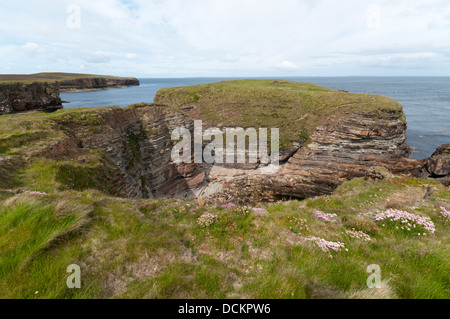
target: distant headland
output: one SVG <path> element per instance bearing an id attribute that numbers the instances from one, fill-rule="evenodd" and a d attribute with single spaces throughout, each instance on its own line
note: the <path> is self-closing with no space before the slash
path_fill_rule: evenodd
<path id="1" fill-rule="evenodd" d="M 56 109 L 62 108 L 62 102 L 59 96 L 59 92 L 71 92 L 88 91 L 115 88 L 121 88 L 140 85 L 139 80 L 133 77 L 121 77 L 106 75 L 80 74 L 78 73 L 57 73 L 40 73 L 27 75 L 23 74 L 0 74 L 0 114 L 13 113 L 34 110 L 39 110 L 52 111 Z"/>

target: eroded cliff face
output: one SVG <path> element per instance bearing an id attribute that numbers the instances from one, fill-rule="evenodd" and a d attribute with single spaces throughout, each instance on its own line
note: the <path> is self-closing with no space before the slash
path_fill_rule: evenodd
<path id="1" fill-rule="evenodd" d="M 52 111 L 63 107 L 59 94 L 59 87 L 57 83 L 36 82 L 34 83 L 26 84 L 22 83 L 4 84 L 0 84 L 0 115 L 5 114 L 21 112 L 32 110 L 37 110 Z"/>
<path id="2" fill-rule="evenodd" d="M 201 203 L 220 204 L 227 202 L 246 203 L 262 201 L 273 201 L 283 198 L 295 198 L 300 199 L 330 194 L 341 184 L 356 177 L 384 178 L 375 168 L 382 167 L 395 174 L 433 178 L 439 177 L 442 182 L 448 180 L 450 169 L 448 158 L 449 147 L 442 146 L 431 159 L 421 161 L 409 159 L 410 150 L 406 142 L 406 125 L 403 112 L 395 112 L 376 118 L 362 114 L 352 113 L 329 119 L 328 123 L 317 127 L 312 137 L 295 151 L 280 156 L 281 164 L 279 170 L 271 174 L 263 174 L 261 170 L 265 165 L 231 165 L 185 164 L 177 165 L 172 162 L 171 153 L 175 142 L 171 140 L 172 131 L 180 127 L 187 128 L 193 133 L 193 119 L 169 106 L 152 104 L 123 109 L 117 108 L 107 108 L 89 115 L 82 115 L 76 123 L 72 119 L 58 120 L 61 129 L 65 131 L 67 138 L 44 150 L 41 156 L 59 160 L 71 153 L 71 160 L 77 160 L 78 155 L 88 150 L 101 152 L 114 172 L 111 182 L 114 195 L 135 198 L 164 198 L 199 199 Z"/>
<path id="3" fill-rule="evenodd" d="M 85 161 L 80 155 L 88 151 L 99 151 L 107 159 L 102 165 L 107 165 L 112 171 L 110 192 L 118 196 L 133 198 L 155 198 L 159 197 L 178 198 L 192 198 L 191 190 L 199 186 L 205 179 L 205 172 L 194 164 L 186 164 L 176 165 L 171 160 L 171 154 L 174 143 L 171 139 L 172 132 L 175 128 L 184 127 L 193 131 L 193 124 L 192 120 L 180 112 L 166 106 L 150 105 L 123 109 L 116 107 L 103 109 L 80 117 L 76 122 L 69 116 L 57 121 L 59 126 L 65 133 L 67 137 L 57 143 L 42 151 L 40 155 L 52 159 L 63 159 L 68 157 L 72 161 Z"/>
<path id="4" fill-rule="evenodd" d="M 87 187 L 96 188 L 114 195 L 132 198 L 171 198 L 198 199 L 200 203 L 217 204 L 232 202 L 239 204 L 263 201 L 273 201 L 283 198 L 305 198 L 331 194 L 339 185 L 356 177 L 385 178 L 376 168 L 381 167 L 395 174 L 434 179 L 448 185 L 450 170 L 450 145 L 441 146 L 430 159 L 420 161 L 409 159 L 410 151 L 406 141 L 406 121 L 402 109 L 397 107 L 389 109 L 381 105 L 383 112 L 367 113 L 365 109 L 341 110 L 329 115 L 316 126 L 308 138 L 295 134 L 295 147 L 285 148 L 280 154 L 281 167 L 270 174 L 261 170 L 268 167 L 261 164 L 243 165 L 177 164 L 172 162 L 171 153 L 175 143 L 171 138 L 173 130 L 180 127 L 189 129 L 193 136 L 193 117 L 173 105 L 153 104 L 141 104 L 126 108 L 112 107 L 94 109 L 61 111 L 51 116 L 24 118 L 24 123 L 16 123 L 12 127 L 30 127 L 25 135 L 21 130 L 0 140 L 0 171 L 11 172 L 19 166 L 26 170 L 26 166 L 36 158 L 46 158 L 57 162 L 51 166 L 58 178 L 54 184 L 63 183 L 62 187 L 80 189 Z M 191 109 L 202 115 L 193 103 L 189 102 Z M 29 123 L 38 118 L 38 127 Z M 100 176 L 89 179 L 91 172 Z M 305 115 L 299 115 L 299 119 L 305 119 Z M 15 155 L 2 156 L 8 152 Z M 255 113 L 254 118 L 263 116 Z M 85 178 L 90 181 L 79 183 Z"/>
<path id="5" fill-rule="evenodd" d="M 281 198 L 306 198 L 330 194 L 341 184 L 356 177 L 370 176 L 375 178 L 380 177 L 373 167 L 383 167 L 396 174 L 416 176 L 425 165 L 425 161 L 409 160 L 410 150 L 406 142 L 406 125 L 403 112 L 393 112 L 392 114 L 377 118 L 355 113 L 337 117 L 330 117 L 327 124 L 317 127 L 309 142 L 304 145 L 289 158 L 286 163 L 281 165 L 279 171 L 269 175 L 261 174 L 258 169 L 254 170 L 218 168 L 211 169 L 210 179 L 214 188 L 221 191 L 204 197 L 207 202 L 236 200 L 242 202 L 249 201 L 274 200 Z M 212 193 L 206 189 L 205 194 Z"/>
<path id="6" fill-rule="evenodd" d="M 213 204 L 231 201 L 237 203 L 254 202 L 268 200 L 272 201 L 282 198 L 295 198 L 300 199 L 331 194 L 339 185 L 356 177 L 384 178 L 375 168 L 382 167 L 395 174 L 446 180 L 440 173 L 448 174 L 442 166 L 448 167 L 448 162 L 443 157 L 444 151 L 438 152 L 432 159 L 422 161 L 410 159 L 410 149 L 406 141 L 407 121 L 401 105 L 386 97 L 338 92 L 324 88 L 286 82 L 272 81 L 236 81 L 209 85 L 161 90 L 154 100 L 163 103 L 168 103 L 185 111 L 195 119 L 200 119 L 219 126 L 231 116 L 242 113 L 240 117 L 250 119 L 246 122 L 238 119 L 244 125 L 248 122 L 249 126 L 257 125 L 259 120 L 271 124 L 267 119 L 269 113 L 275 119 L 273 123 L 280 126 L 280 133 L 289 132 L 288 136 L 281 136 L 282 140 L 295 142 L 301 146 L 282 150 L 280 160 L 282 164 L 278 171 L 272 174 L 262 174 L 260 170 L 263 166 L 252 167 L 248 165 L 213 165 L 208 171 L 208 184 L 196 193 L 202 202 Z M 301 141 L 299 137 L 302 128 L 308 128 L 309 139 Z M 253 112 L 248 112 L 245 107 L 253 103 Z M 282 121 L 275 120 L 286 115 Z M 297 126 L 294 132 L 289 128 Z"/>
<path id="7" fill-rule="evenodd" d="M 140 86 L 139 80 L 135 78 L 89 77 L 84 78 L 80 77 L 67 80 L 60 80 L 55 77 L 55 79 L 41 80 L 35 82 L 27 81 L 26 75 L 23 82 L 0 83 L 0 115 L 4 114 L 21 112 L 33 110 L 40 111 L 53 111 L 62 108 L 62 103 L 59 92 L 67 92 L 75 90 L 98 90 L 110 88 L 120 88 L 132 86 Z M 14 80 L 14 76 L 9 76 Z"/>
<path id="8" fill-rule="evenodd" d="M 402 112 L 398 112 L 386 117 L 374 118 L 359 114 L 348 114 L 344 117 L 336 118 L 330 118 L 326 125 L 317 127 L 316 132 L 312 135 L 311 142 L 305 147 L 299 150 L 280 171 L 280 179 L 274 182 L 280 189 L 279 193 L 285 196 L 300 197 L 310 197 L 325 194 L 330 194 L 338 186 L 348 180 L 358 177 L 367 176 L 373 173 L 373 167 L 379 166 L 389 169 L 392 173 L 413 175 L 418 173 L 422 166 L 421 161 L 411 161 L 407 159 L 411 153 L 406 140 L 406 123 L 402 120 L 403 116 Z M 290 179 L 297 180 L 293 185 L 281 182 Z"/>
<path id="9" fill-rule="evenodd" d="M 428 159 L 427 158 L 426 163 L 418 177 L 425 178 L 432 178 L 437 180 L 447 186 L 450 186 L 450 144 L 446 144 L 437 148 L 436 152 Z"/>
<path id="10" fill-rule="evenodd" d="M 79 78 L 77 79 L 60 81 L 59 84 L 61 92 L 65 92 L 74 90 L 97 90 L 109 88 L 119 88 L 133 86 L 139 86 L 140 84 L 139 80 L 135 78 L 114 79 L 112 78 Z"/>

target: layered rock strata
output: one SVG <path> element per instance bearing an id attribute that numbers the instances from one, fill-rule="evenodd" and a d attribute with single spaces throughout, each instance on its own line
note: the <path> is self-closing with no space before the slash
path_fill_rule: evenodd
<path id="1" fill-rule="evenodd" d="M 182 113 L 166 106 L 147 105 L 145 106 L 123 109 L 116 107 L 104 109 L 100 112 L 81 117 L 79 123 L 69 119 L 65 121 L 59 121 L 60 129 L 65 131 L 67 138 L 50 147 L 42 152 L 42 156 L 54 159 L 61 159 L 71 153 L 70 160 L 76 160 L 77 156 L 87 150 L 100 151 L 114 170 L 114 178 L 111 182 L 114 195 L 133 198 L 146 198 L 165 197 L 192 198 L 191 190 L 199 186 L 204 181 L 206 173 L 194 164 L 187 164 L 175 165 L 171 159 L 171 154 L 174 144 L 171 139 L 172 132 L 175 128 L 184 127 L 193 130 L 193 122 Z"/>
<path id="2" fill-rule="evenodd" d="M 427 162 L 409 159 L 410 151 L 406 141 L 406 124 L 402 119 L 402 111 L 385 117 L 376 119 L 358 114 L 350 114 L 346 117 L 330 118 L 328 124 L 317 127 L 310 141 L 293 154 L 274 174 L 261 174 L 258 169 L 254 170 L 218 168 L 212 167 L 209 177 L 213 189 L 220 190 L 212 195 L 208 185 L 199 194 L 208 202 L 236 201 L 241 202 L 247 201 L 276 200 L 282 198 L 295 198 L 300 199 L 330 194 L 340 185 L 344 182 L 354 178 L 368 176 L 377 177 L 378 173 L 373 167 L 383 167 L 396 174 L 417 176 Z"/>
<path id="3" fill-rule="evenodd" d="M 429 159 L 425 160 L 426 162 L 419 176 L 423 178 L 429 178 L 437 180 L 447 186 L 450 186 L 450 144 L 446 144 L 439 147 L 435 152 Z"/>
<path id="4" fill-rule="evenodd" d="M 135 198 L 155 198 L 159 197 L 191 199 L 197 198 L 201 203 L 216 204 L 231 202 L 238 204 L 261 201 L 274 201 L 284 198 L 300 199 L 330 194 L 341 184 L 356 177 L 383 178 L 377 167 L 382 167 L 395 174 L 429 178 L 449 185 L 450 167 L 450 144 L 441 146 L 431 158 L 422 161 L 409 159 L 410 150 L 406 142 L 406 123 L 403 111 L 398 108 L 372 115 L 359 110 L 345 111 L 329 116 L 317 126 L 308 138 L 298 137 L 296 145 L 280 151 L 280 168 L 268 174 L 268 166 L 260 164 L 240 165 L 173 164 L 171 155 L 175 142 L 171 139 L 173 131 L 178 128 L 187 128 L 193 136 L 194 126 L 192 118 L 172 105 L 152 104 L 141 104 L 122 109 L 118 107 L 91 109 L 85 111 L 63 113 L 51 119 L 54 129 L 64 132 L 63 138 L 59 138 L 37 154 L 28 156 L 75 162 L 83 165 L 92 152 L 101 154 L 103 163 L 112 173 L 107 178 L 110 184 L 108 188 L 113 195 Z"/>
<path id="5" fill-rule="evenodd" d="M 139 79 L 133 78 L 107 77 L 95 77 L 89 76 L 83 77 L 77 74 L 70 78 L 70 73 L 65 76 L 49 74 L 43 74 L 41 75 L 0 75 L 0 115 L 4 114 L 15 113 L 33 110 L 40 111 L 53 111 L 62 108 L 62 102 L 60 98 L 60 92 L 68 92 L 76 90 L 98 90 L 112 88 L 121 88 L 140 85 Z"/>
<path id="6" fill-rule="evenodd" d="M 60 92 L 69 92 L 75 90 L 98 90 L 112 88 L 120 88 L 132 86 L 139 86 L 140 84 L 139 80 L 135 78 L 125 78 L 121 79 L 107 78 L 97 78 L 78 78 L 76 79 L 59 81 Z"/>
<path id="7" fill-rule="evenodd" d="M 57 83 L 36 82 L 34 83 L 26 84 L 22 83 L 0 84 L 0 115 L 5 114 L 36 110 L 53 111 L 62 107 L 61 100 L 59 94 L 59 87 Z"/>

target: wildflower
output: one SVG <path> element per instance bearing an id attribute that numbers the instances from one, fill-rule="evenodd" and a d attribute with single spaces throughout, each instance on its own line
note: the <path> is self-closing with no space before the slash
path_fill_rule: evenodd
<path id="1" fill-rule="evenodd" d="M 450 220 L 450 212 L 445 209 L 447 208 L 443 207 L 439 207 L 441 208 L 441 212 L 440 212 L 442 216 Z"/>
<path id="2" fill-rule="evenodd" d="M 324 239 L 316 237 L 308 237 L 310 238 L 305 238 L 306 241 L 311 241 L 315 243 L 324 252 L 328 252 L 331 250 L 330 249 L 338 253 L 341 249 L 345 249 L 345 244 L 340 242 L 336 242 L 328 241 Z"/>
<path id="3" fill-rule="evenodd" d="M 316 217 L 325 221 L 325 222 L 329 222 L 334 218 L 339 217 L 335 214 L 327 214 L 321 211 L 316 210 L 315 209 Z"/>
<path id="4" fill-rule="evenodd" d="M 295 233 L 296 233 L 309 230 L 306 220 L 295 216 L 293 216 L 288 218 L 290 228 L 289 229 Z"/>
<path id="5" fill-rule="evenodd" d="M 31 191 L 27 190 L 28 191 L 24 191 L 24 194 L 29 195 L 42 196 L 46 196 L 49 195 L 44 192 Z"/>
<path id="6" fill-rule="evenodd" d="M 410 225 L 414 228 L 420 227 L 432 234 L 436 231 L 434 224 L 429 217 L 424 217 L 413 214 L 407 212 L 394 209 L 390 209 L 386 211 L 378 214 L 377 213 L 375 220 L 378 221 L 390 221 L 394 223 L 397 222 Z M 395 229 L 399 229 L 398 225 Z"/>
<path id="7" fill-rule="evenodd" d="M 235 207 L 237 206 L 233 203 L 229 203 L 221 206 L 224 208 Z"/>
<path id="8" fill-rule="evenodd" d="M 197 221 L 199 225 L 206 228 L 213 224 L 214 222 L 218 220 L 218 217 L 219 216 L 208 213 L 206 213 L 204 214 L 198 218 L 198 221 Z"/>
<path id="9" fill-rule="evenodd" d="M 372 240 L 370 236 L 361 231 L 346 231 L 346 235 L 347 235 L 351 238 L 358 239 L 362 239 L 364 241 L 370 241 Z"/>
<path id="10" fill-rule="evenodd" d="M 252 210 L 256 212 L 260 212 L 264 214 L 266 214 L 269 212 L 265 209 L 261 208 L 252 208 Z"/>
<path id="11" fill-rule="evenodd" d="M 240 207 L 235 210 L 235 212 L 236 212 L 240 215 L 241 215 L 245 216 L 250 214 L 250 208 L 249 208 L 245 206 L 244 207 Z"/>

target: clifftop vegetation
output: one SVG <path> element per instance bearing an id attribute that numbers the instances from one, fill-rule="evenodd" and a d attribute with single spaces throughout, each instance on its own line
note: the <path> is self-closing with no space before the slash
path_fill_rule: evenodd
<path id="1" fill-rule="evenodd" d="M 74 80 L 79 79 L 86 79 L 99 78 L 119 80 L 135 79 L 131 77 L 121 77 L 105 75 L 82 74 L 72 73 L 66 73 L 56 72 L 52 73 L 48 72 L 38 73 L 29 75 L 21 74 L 0 74 L 0 85 L 4 84 L 19 83 L 17 82 L 27 84 L 35 82 L 57 82 Z"/>
<path id="2" fill-rule="evenodd" d="M 179 170 L 167 164 L 163 152 L 170 152 L 169 122 L 180 125 L 191 122 L 177 108 L 204 119 L 217 126 L 233 126 L 280 127 L 286 145 L 292 141 L 291 135 L 311 134 L 315 126 L 328 121 L 330 117 L 349 116 L 356 113 L 380 119 L 394 117 L 396 122 L 404 116 L 401 105 L 385 97 L 334 91 L 316 85 L 278 81 L 231 81 L 230 82 L 186 88 L 166 89 L 159 92 L 157 100 L 171 106 L 140 104 L 124 109 L 117 107 L 60 110 L 51 114 L 37 113 L 0 116 L 0 298 L 354 298 L 449 298 L 450 189 L 436 181 L 394 175 L 381 168 L 371 168 L 371 175 L 343 182 L 332 195 L 315 197 L 301 201 L 290 200 L 256 203 L 246 207 L 235 202 L 225 205 L 160 198 L 151 199 L 115 197 L 117 179 L 137 184 L 140 191 L 156 181 L 166 185 L 168 176 L 173 177 L 175 189 L 183 179 L 169 173 Z M 67 267 L 72 264 L 81 266 L 82 289 L 67 289 Z M 368 265 L 378 265 L 381 270 L 380 289 L 368 289 Z M 333 153 L 324 160 L 332 168 L 323 175 L 335 177 L 336 170 Z M 317 157 L 313 154 L 309 173 L 317 175 Z M 303 182 L 288 180 L 286 185 L 294 187 Z M 186 176 L 191 177 L 195 172 L 183 167 Z M 343 164 L 345 172 L 356 164 Z M 319 183 L 329 185 L 328 180 L 322 178 Z M 302 181 L 309 187 L 314 182 Z M 393 139 L 388 131 L 386 140 Z"/>
<path id="3" fill-rule="evenodd" d="M 449 298 L 449 233 L 450 221 L 441 206 L 450 207 L 450 191 L 438 183 L 410 178 L 402 178 L 386 175 L 385 180 L 377 181 L 360 178 L 342 185 L 335 194 L 299 202 L 291 201 L 247 207 L 200 206 L 196 203 L 170 200 L 137 200 L 114 198 L 93 190 L 43 193 L 1 191 L 0 199 L 0 296 L 6 298 L 318 298 Z M 417 223 L 408 230 L 402 222 L 376 221 L 376 214 L 392 208 L 429 218 L 435 229 L 434 234 Z M 67 274 L 66 269 L 71 264 L 81 265 L 82 289 L 68 289 L 66 285 Z M 367 267 L 373 264 L 381 266 L 381 289 L 367 289 Z"/>
<path id="4" fill-rule="evenodd" d="M 338 117 L 350 117 L 354 114 L 374 116 L 378 118 L 390 117 L 397 117 L 405 120 L 402 106 L 397 102 L 384 96 L 380 96 L 365 94 L 357 94 L 332 90 L 319 85 L 280 80 L 237 80 L 186 87 L 162 89 L 156 94 L 155 103 L 162 103 L 177 107 L 186 112 L 194 119 L 202 119 L 206 126 L 225 127 L 251 127 L 280 128 L 280 146 L 285 147 L 291 147 L 293 142 L 299 141 L 312 134 L 317 126 L 327 122 L 331 116 Z"/>

